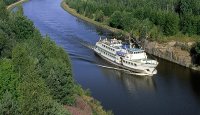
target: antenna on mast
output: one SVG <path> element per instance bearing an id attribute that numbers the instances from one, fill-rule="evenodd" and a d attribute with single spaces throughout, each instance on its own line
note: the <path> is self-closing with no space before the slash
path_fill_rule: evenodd
<path id="1" fill-rule="evenodd" d="M 129 34 L 129 38 L 128 38 L 130 46 L 128 47 L 131 48 L 132 48 L 133 43 L 131 42 L 131 38 Z"/>

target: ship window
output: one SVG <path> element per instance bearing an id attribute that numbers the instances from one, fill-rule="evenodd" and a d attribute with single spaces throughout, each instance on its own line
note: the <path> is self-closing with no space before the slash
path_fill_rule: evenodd
<path id="1" fill-rule="evenodd" d="M 138 65 L 134 63 L 134 66 L 136 66 Z"/>
<path id="2" fill-rule="evenodd" d="M 148 68 L 147 71 L 150 71 Z"/>

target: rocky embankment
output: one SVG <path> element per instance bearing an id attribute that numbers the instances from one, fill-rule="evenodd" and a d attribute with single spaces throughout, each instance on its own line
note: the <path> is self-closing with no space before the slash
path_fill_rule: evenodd
<path id="1" fill-rule="evenodd" d="M 165 43 L 152 42 L 147 40 L 146 39 L 143 45 L 144 48 L 147 53 L 154 55 L 169 61 L 176 63 L 185 67 L 188 67 L 192 69 L 198 70 L 198 67 L 195 67 L 192 62 L 192 58 L 190 54 L 190 49 L 192 46 L 194 42 L 190 42 L 186 43 L 173 41 Z"/>

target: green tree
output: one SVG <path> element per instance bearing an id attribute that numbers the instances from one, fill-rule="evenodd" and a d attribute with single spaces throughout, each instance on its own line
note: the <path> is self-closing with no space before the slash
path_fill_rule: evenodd
<path id="1" fill-rule="evenodd" d="M 102 10 L 97 10 L 95 14 L 96 14 L 95 19 L 95 21 L 103 22 L 104 18 L 104 14 Z"/>
<path id="2" fill-rule="evenodd" d="M 164 30 L 164 34 L 167 35 L 175 35 L 179 30 L 179 17 L 175 14 L 171 13 L 167 13 L 165 17 L 166 17 L 165 21 Z"/>
<path id="3" fill-rule="evenodd" d="M 2 1 L 4 0 L 1 0 L 0 3 L 0 20 L 8 20 L 8 15 L 9 17 L 8 11 L 6 9 L 6 4 Z"/>
<path id="4" fill-rule="evenodd" d="M 8 92 L 12 93 L 13 96 L 17 97 L 16 89 L 18 82 L 17 82 L 19 78 L 17 74 L 13 72 L 13 70 L 12 61 L 9 59 L 2 59 L 0 62 L 0 99 L 1 99 L 3 95 L 6 91 L 10 91 Z"/>
<path id="5" fill-rule="evenodd" d="M 5 5 L 9 5 L 17 1 L 18 0 L 1 0 L 3 1 L 7 4 Z"/>
<path id="6" fill-rule="evenodd" d="M 12 23 L 13 25 L 12 24 L 13 28 L 13 32 L 15 33 L 16 37 L 17 40 L 21 40 L 28 39 L 33 37 L 33 35 L 35 28 L 32 22 L 28 19 L 23 16 L 17 16 L 15 17 L 14 18 L 14 19 Z"/>
<path id="7" fill-rule="evenodd" d="M 9 91 L 4 91 L 6 92 L 2 95 L 2 99 L 0 101 L 0 114 L 3 115 L 18 115 L 19 113 L 17 107 L 18 107 L 17 103 L 15 99 Z"/>
<path id="8" fill-rule="evenodd" d="M 52 95 L 53 95 L 53 98 L 64 104 L 73 104 L 74 102 L 74 95 L 73 97 L 74 91 L 74 82 L 72 78 L 71 67 L 71 65 L 68 57 L 63 49 L 56 47 L 55 43 L 51 42 L 48 38 L 46 39 L 44 39 L 43 44 L 41 50 L 40 60 L 41 66 L 41 74 L 44 79 L 45 79 L 46 83 L 50 90 Z M 52 50 L 49 50 L 50 49 Z"/>
<path id="9" fill-rule="evenodd" d="M 113 27 L 120 29 L 123 29 L 122 24 L 122 13 L 119 11 L 115 11 L 111 16 L 110 19 L 109 24 L 112 28 Z"/>

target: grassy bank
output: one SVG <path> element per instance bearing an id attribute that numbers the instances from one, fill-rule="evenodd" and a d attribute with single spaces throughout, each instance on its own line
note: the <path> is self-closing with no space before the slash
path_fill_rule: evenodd
<path id="1" fill-rule="evenodd" d="M 21 0 L 19 1 L 8 6 L 7 5 L 7 10 L 10 11 L 18 5 L 22 4 L 23 3 L 29 1 L 27 0 Z"/>
<path id="2" fill-rule="evenodd" d="M 71 8 L 63 1 L 61 3 L 61 7 L 66 11 L 73 15 L 74 16 L 75 16 L 85 21 L 95 25 L 99 27 L 110 31 L 114 33 L 125 33 L 123 34 L 128 35 L 128 33 L 122 30 L 114 28 L 111 27 L 102 23 L 95 21 L 94 20 L 84 16 L 76 12 L 76 10 Z"/>

